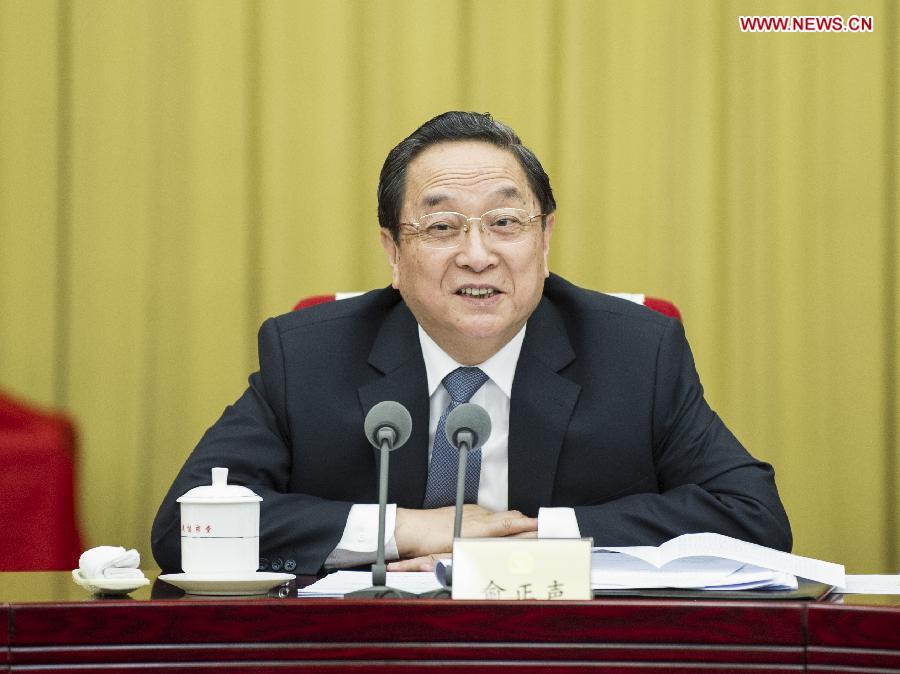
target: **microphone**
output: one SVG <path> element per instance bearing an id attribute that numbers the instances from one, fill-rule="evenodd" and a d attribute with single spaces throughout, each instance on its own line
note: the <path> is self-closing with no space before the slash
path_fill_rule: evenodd
<path id="1" fill-rule="evenodd" d="M 383 440 L 390 444 L 388 451 L 398 448 L 405 444 L 411 435 L 412 422 L 409 412 L 402 404 L 392 401 L 384 401 L 375 405 L 366 416 L 364 423 L 364 429 L 369 442 L 377 449 L 381 449 Z"/>
<path id="2" fill-rule="evenodd" d="M 463 403 L 450 412 L 445 422 L 445 430 L 447 438 L 451 445 L 457 448 L 459 452 L 454 530 L 454 539 L 460 537 L 465 489 L 465 478 L 468 453 L 470 449 L 481 447 L 486 443 L 491 433 L 491 422 L 490 417 L 484 408 L 476 404 L 470 403 Z"/>
<path id="3" fill-rule="evenodd" d="M 380 451 L 379 504 L 378 532 L 376 561 L 372 568 L 373 587 L 349 593 L 347 597 L 384 598 L 411 597 L 415 595 L 386 586 L 385 546 L 384 542 L 389 468 L 389 453 L 405 444 L 411 435 L 412 422 L 409 412 L 402 404 L 394 401 L 383 401 L 373 406 L 365 417 L 364 426 L 365 434 L 369 442 Z"/>

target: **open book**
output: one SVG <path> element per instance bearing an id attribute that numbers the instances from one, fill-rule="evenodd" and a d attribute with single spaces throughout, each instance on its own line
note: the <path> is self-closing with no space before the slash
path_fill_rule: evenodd
<path id="1" fill-rule="evenodd" d="M 684 534 L 659 546 L 595 547 L 592 554 L 592 585 L 594 590 L 618 590 L 668 588 L 711 590 L 795 590 L 798 586 L 798 577 L 840 588 L 846 585 L 844 566 L 782 552 L 715 533 Z M 338 571 L 297 592 L 301 596 L 339 596 L 371 585 L 371 571 Z M 438 578 L 452 562 L 448 559 L 439 561 L 435 573 L 388 573 L 388 586 L 416 593 L 436 590 L 444 584 Z"/>
<path id="2" fill-rule="evenodd" d="M 762 589 L 792 590 L 797 588 L 799 577 L 839 587 L 843 586 L 845 579 L 844 566 L 782 552 L 715 533 L 684 534 L 658 546 L 595 547 L 592 558 L 592 589 L 677 588 L 720 590 Z"/>

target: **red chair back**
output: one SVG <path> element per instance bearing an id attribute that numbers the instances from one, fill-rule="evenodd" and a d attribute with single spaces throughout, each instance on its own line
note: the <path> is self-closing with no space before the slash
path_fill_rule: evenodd
<path id="1" fill-rule="evenodd" d="M 75 510 L 75 488 L 74 471 L 76 436 L 74 425 L 64 416 L 45 412 L 0 394 L 0 531 L 0 571 L 70 570 L 77 567 L 82 548 Z"/>

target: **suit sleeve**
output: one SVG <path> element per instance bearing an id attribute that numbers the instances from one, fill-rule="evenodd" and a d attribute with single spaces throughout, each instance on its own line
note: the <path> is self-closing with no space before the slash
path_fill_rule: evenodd
<path id="1" fill-rule="evenodd" d="M 672 319 L 662 336 L 657 356 L 653 393 L 652 432 L 653 456 L 659 493 L 632 494 L 603 504 L 575 508 L 581 534 L 593 537 L 596 545 L 656 545 L 683 533 L 714 532 L 789 552 L 793 543 L 790 526 L 776 488 L 772 467 L 752 457 L 708 405 L 680 322 Z"/>
<path id="2" fill-rule="evenodd" d="M 275 321 L 269 318 L 260 329 L 259 340 L 260 370 L 250 376 L 248 389 L 204 435 L 180 471 L 160 507 L 152 527 L 151 541 L 154 557 L 164 573 L 181 571 L 179 496 L 194 487 L 210 483 L 211 468 L 222 465 L 229 468 L 229 482 L 246 486 L 262 497 L 260 527 L 260 556 L 270 560 L 281 560 L 283 570 L 304 574 L 317 573 L 340 539 L 352 504 L 348 502 L 332 501 L 301 493 L 290 493 L 289 484 L 294 473 L 303 467 L 293 465 L 290 428 L 285 405 L 285 369 L 281 340 Z"/>

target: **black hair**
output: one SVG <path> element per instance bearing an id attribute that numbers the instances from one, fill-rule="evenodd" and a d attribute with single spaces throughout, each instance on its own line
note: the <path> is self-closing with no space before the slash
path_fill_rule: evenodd
<path id="1" fill-rule="evenodd" d="M 390 231 L 394 240 L 399 242 L 399 227 L 400 213 L 405 193 L 407 168 L 412 160 L 428 147 L 442 142 L 475 140 L 489 143 L 498 147 L 507 149 L 515 156 L 525 173 L 530 187 L 540 203 L 541 211 L 545 217 L 555 211 L 556 207 L 549 178 L 535 154 L 523 144 L 517 134 L 508 126 L 492 118 L 490 114 L 458 111 L 449 111 L 436 116 L 422 125 L 390 151 L 382 167 L 378 188 L 378 218 L 380 226 Z"/>

